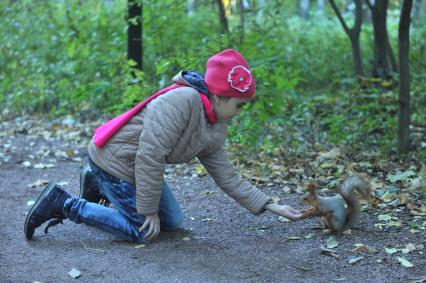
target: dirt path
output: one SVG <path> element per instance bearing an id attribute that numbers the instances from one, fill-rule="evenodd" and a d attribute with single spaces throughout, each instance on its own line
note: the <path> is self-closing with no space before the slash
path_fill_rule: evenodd
<path id="1" fill-rule="evenodd" d="M 184 230 L 171 233 L 162 233 L 156 242 L 145 247 L 135 248 L 135 244 L 126 243 L 84 224 L 80 225 L 67 221 L 50 229 L 48 235 L 38 228 L 32 241 L 26 241 L 23 232 L 23 224 L 29 207 L 27 202 L 35 199 L 44 186 L 27 187 L 38 180 L 50 180 L 69 183 L 64 187 L 75 196 L 78 191 L 79 158 L 84 156 L 85 150 L 83 146 L 65 144 L 60 141 L 47 141 L 43 138 L 31 139 L 19 134 L 14 137 L 0 136 L 1 150 L 7 161 L 2 160 L 0 167 L 0 201 L 1 205 L 0 222 L 0 282 L 154 282 L 328 282 L 332 281 L 355 282 L 400 282 L 414 276 L 426 276 L 425 249 L 413 251 L 408 254 L 397 253 L 392 255 L 385 253 L 384 247 L 403 247 L 407 244 L 425 245 L 425 230 L 412 234 L 405 228 L 392 227 L 382 230 L 374 226 L 376 215 L 363 213 L 361 225 L 349 235 L 343 234 L 335 236 L 339 244 L 334 250 L 338 257 L 321 254 L 320 246 L 324 244 L 329 236 L 320 231 L 314 231 L 310 228 L 317 220 L 290 223 L 280 221 L 271 214 L 266 213 L 261 216 L 254 216 L 239 206 L 218 189 L 209 177 L 194 178 L 170 169 L 167 179 L 181 204 L 185 213 Z M 29 155 L 44 147 L 44 148 L 73 149 L 75 154 L 70 158 L 54 162 L 54 167 L 46 169 L 26 168 L 22 165 Z M 278 196 L 287 203 L 299 208 L 297 194 L 286 195 L 279 186 L 263 188 L 270 195 Z M 352 250 L 357 242 L 373 247 L 378 252 L 357 254 Z M 398 263 L 397 256 L 409 259 L 415 266 L 411 268 L 405 268 Z M 74 279 L 67 274 L 73 267 L 81 271 L 81 277 Z M 33 158 L 32 163 L 49 164 L 51 155 L 43 159 Z M 348 260 L 361 256 L 361 260 L 352 264 Z"/>

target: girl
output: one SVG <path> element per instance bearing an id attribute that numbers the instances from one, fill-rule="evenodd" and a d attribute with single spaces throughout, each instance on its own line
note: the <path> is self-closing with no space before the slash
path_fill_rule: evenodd
<path id="1" fill-rule="evenodd" d="M 35 230 L 45 222 L 51 220 L 45 230 L 67 218 L 76 223 L 85 223 L 99 228 L 133 242 L 143 243 L 155 239 L 161 230 L 174 230 L 181 226 L 183 217 L 180 207 L 168 185 L 164 181 L 164 172 L 166 164 L 186 163 L 196 156 L 222 190 L 241 205 L 256 215 L 268 211 L 295 221 L 301 218 L 301 212 L 286 205 L 275 204 L 269 197 L 248 182 L 241 179 L 237 171 L 227 158 L 224 147 L 228 124 L 233 117 L 239 114 L 243 106 L 252 99 L 255 91 L 255 82 L 248 63 L 240 53 L 229 48 L 213 56 L 208 60 L 205 77 L 195 72 L 187 71 L 181 72 L 173 78 L 175 84 L 158 92 L 129 111 L 104 124 L 97 129 L 88 149 L 90 169 L 83 170 L 81 177 L 81 198 L 72 197 L 56 184 L 50 183 L 39 197 L 31 209 L 25 222 L 25 236 L 31 240 Z M 98 203 L 112 203 L 116 209 Z"/>

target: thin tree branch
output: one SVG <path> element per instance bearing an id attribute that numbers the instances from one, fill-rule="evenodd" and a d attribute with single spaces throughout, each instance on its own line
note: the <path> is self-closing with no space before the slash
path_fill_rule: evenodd
<path id="1" fill-rule="evenodd" d="M 373 10 L 374 8 L 370 1 L 369 0 L 365 0 L 366 3 L 370 10 Z"/>
<path id="2" fill-rule="evenodd" d="M 359 33 L 362 25 L 362 19 L 363 21 L 362 12 L 362 0 L 355 0 L 355 18 L 354 29 L 356 33 Z"/>
<path id="3" fill-rule="evenodd" d="M 340 12 L 334 0 L 329 0 L 330 3 L 339 20 L 343 27 L 346 33 L 351 37 L 352 37 L 351 30 L 347 25 Z"/>

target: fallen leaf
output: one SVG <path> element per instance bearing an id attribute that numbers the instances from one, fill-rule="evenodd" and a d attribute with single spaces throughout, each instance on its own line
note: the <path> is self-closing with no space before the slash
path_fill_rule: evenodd
<path id="1" fill-rule="evenodd" d="M 381 221 L 388 221 L 392 219 L 392 216 L 387 214 L 382 214 L 378 215 L 378 220 Z"/>
<path id="2" fill-rule="evenodd" d="M 305 235 L 304 238 L 306 239 L 310 239 L 315 237 L 315 234 L 313 233 L 309 233 Z"/>
<path id="3" fill-rule="evenodd" d="M 183 237 L 182 240 L 185 241 L 189 241 L 192 239 L 189 237 Z"/>
<path id="4" fill-rule="evenodd" d="M 402 253 L 406 254 L 416 250 L 416 246 L 414 244 L 410 243 L 408 244 L 406 244 L 404 248 L 401 249 Z"/>
<path id="5" fill-rule="evenodd" d="M 282 187 L 282 191 L 284 191 L 286 193 L 290 193 L 291 192 L 291 188 L 287 186 L 283 188 Z"/>
<path id="6" fill-rule="evenodd" d="M 323 254 L 335 257 L 336 258 L 338 258 L 339 257 L 337 253 L 333 250 L 326 248 L 323 246 L 320 247 L 321 251 L 321 254 Z"/>
<path id="7" fill-rule="evenodd" d="M 360 256 L 362 257 L 357 257 L 353 258 L 348 261 L 350 264 L 354 264 L 362 260 L 364 257 Z"/>
<path id="8" fill-rule="evenodd" d="M 31 163 L 30 161 L 24 161 L 22 164 L 22 166 L 26 168 L 30 168 L 32 164 Z"/>
<path id="9" fill-rule="evenodd" d="M 411 178 L 416 176 L 417 175 L 414 171 L 410 170 L 403 172 L 395 174 L 396 175 L 388 175 L 387 178 L 391 183 L 395 183 L 401 181 L 409 181 Z"/>
<path id="10" fill-rule="evenodd" d="M 361 243 L 354 244 L 355 248 L 351 250 L 354 252 L 361 253 L 375 253 L 376 251 L 375 249 L 368 245 L 365 245 Z"/>
<path id="11" fill-rule="evenodd" d="M 81 272 L 78 270 L 74 268 L 72 268 L 72 269 L 69 273 L 68 271 L 68 275 L 75 279 L 79 278 L 81 276 Z"/>
<path id="12" fill-rule="evenodd" d="M 203 176 L 207 175 L 207 172 L 204 166 L 200 165 L 197 165 L 195 168 L 195 170 L 198 175 L 199 176 Z"/>
<path id="13" fill-rule="evenodd" d="M 330 236 L 326 241 L 326 246 L 327 248 L 332 249 L 338 246 L 339 244 L 337 240 L 332 236 Z"/>
<path id="14" fill-rule="evenodd" d="M 388 254 L 393 254 L 399 251 L 398 250 L 397 248 L 385 248 L 385 252 Z"/>
<path id="15" fill-rule="evenodd" d="M 270 226 L 265 225 L 261 225 L 259 226 L 255 226 L 250 228 L 251 230 L 262 231 L 270 228 Z"/>
<path id="16" fill-rule="evenodd" d="M 66 156 L 71 157 L 74 155 L 74 151 L 71 149 L 67 149 L 66 152 Z"/>
<path id="17" fill-rule="evenodd" d="M 414 266 L 413 264 L 406 259 L 401 257 L 397 257 L 398 260 L 402 266 L 407 267 L 409 268 Z"/>
<path id="18" fill-rule="evenodd" d="M 387 226 L 392 227 L 401 227 L 402 225 L 403 224 L 399 221 L 389 221 L 388 223 L 387 221 Z"/>
<path id="19" fill-rule="evenodd" d="M 379 188 L 383 188 L 384 186 L 383 182 L 378 181 L 376 180 L 377 181 L 372 181 L 370 182 L 371 188 L 374 191 Z"/>
<path id="20" fill-rule="evenodd" d="M 280 201 L 280 197 L 276 196 L 273 196 L 272 199 L 274 203 L 278 203 Z"/>
<path id="21" fill-rule="evenodd" d="M 424 276 L 415 276 L 407 278 L 404 282 L 409 283 L 419 283 L 426 282 L 426 275 Z"/>
<path id="22" fill-rule="evenodd" d="M 280 222 L 289 222 L 292 221 L 282 216 L 279 216 L 278 219 Z"/>
<path id="23" fill-rule="evenodd" d="M 298 236 L 287 236 L 286 239 L 293 240 L 299 240 L 302 238 Z"/>
<path id="24" fill-rule="evenodd" d="M 385 194 L 380 197 L 380 199 L 387 203 L 388 203 L 394 200 L 396 196 L 393 194 L 388 191 L 390 190 L 387 190 Z"/>
<path id="25" fill-rule="evenodd" d="M 72 161 L 77 162 L 82 162 L 82 158 L 80 157 L 75 157 L 71 159 Z"/>
<path id="26" fill-rule="evenodd" d="M 139 249 L 137 248 L 142 248 L 146 246 L 146 244 L 139 244 L 141 245 L 137 245 L 133 248 Z"/>
<path id="27" fill-rule="evenodd" d="M 38 163 L 33 166 L 36 169 L 47 169 L 55 167 L 55 165 L 53 164 L 48 164 Z"/>
<path id="28" fill-rule="evenodd" d="M 319 153 L 319 156 L 317 156 L 321 159 L 335 159 L 341 155 L 340 149 L 338 148 L 333 148 L 333 149 L 327 152 L 325 152 Z"/>
<path id="29" fill-rule="evenodd" d="M 49 180 L 37 180 L 37 181 L 31 184 L 28 184 L 28 187 L 33 188 L 43 186 L 49 183 Z"/>

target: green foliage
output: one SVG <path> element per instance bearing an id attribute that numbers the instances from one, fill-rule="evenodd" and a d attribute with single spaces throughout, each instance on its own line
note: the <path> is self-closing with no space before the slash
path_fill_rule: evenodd
<path id="1" fill-rule="evenodd" d="M 256 77 L 257 86 L 256 97 L 230 128 L 230 141 L 271 152 L 280 145 L 292 150 L 304 151 L 308 142 L 350 145 L 355 149 L 374 146 L 386 153 L 395 148 L 398 98 L 397 89 L 386 92 L 359 89 L 353 71 L 350 41 L 330 9 L 322 16 L 312 15 L 311 20 L 305 21 L 297 16 L 297 2 L 279 1 L 266 1 L 262 17 L 258 14 L 260 7 L 258 1 L 250 1 L 253 7 L 245 12 L 245 24 L 243 30 L 236 10 L 228 17 L 230 34 L 222 34 L 214 1 L 198 5 L 192 14 L 187 13 L 187 1 L 167 0 L 163 1 L 143 0 L 143 72 L 133 70 L 134 62 L 127 61 L 127 1 L 86 1 L 71 0 L 67 1 L 0 1 L 0 37 L 0 105 L 15 112 L 43 112 L 53 116 L 84 111 L 94 117 L 101 112 L 111 116 L 123 112 L 159 89 L 170 84 L 171 77 L 182 69 L 192 69 L 204 72 L 206 58 L 224 48 L 237 48 L 247 57 Z M 422 125 L 426 119 L 425 48 L 426 24 L 420 21 L 414 23 L 411 32 L 410 59 L 411 63 L 412 121 Z M 364 67 L 368 73 L 372 51 L 372 25 L 364 22 L 361 40 Z M 393 50 L 397 52 L 398 6 L 388 17 L 389 33 Z M 346 18 L 351 22 L 351 15 L 346 13 Z"/>

